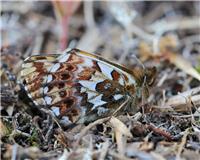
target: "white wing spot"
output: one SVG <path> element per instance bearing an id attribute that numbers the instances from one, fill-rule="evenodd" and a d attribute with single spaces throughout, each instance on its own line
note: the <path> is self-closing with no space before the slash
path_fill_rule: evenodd
<path id="1" fill-rule="evenodd" d="M 109 79 L 113 80 L 112 76 L 111 72 L 112 74 L 113 68 L 109 67 L 109 66 L 102 63 L 97 62 L 99 63 L 98 64 L 103 74 L 109 78 Z"/>
<path id="2" fill-rule="evenodd" d="M 24 88 L 28 93 L 28 89 L 27 86 L 24 86 Z"/>
<path id="3" fill-rule="evenodd" d="M 101 82 L 105 80 L 105 77 L 99 72 L 95 72 L 94 76 L 93 74 L 90 80 L 92 81 L 96 81 Z"/>
<path id="4" fill-rule="evenodd" d="M 97 93 L 95 92 L 86 92 L 87 94 L 87 98 L 90 99 L 93 97 L 97 96 Z"/>
<path id="5" fill-rule="evenodd" d="M 44 99 L 43 98 L 39 98 L 37 99 L 33 102 L 37 105 L 39 104 L 42 105 L 46 105 L 46 103 Z"/>
<path id="6" fill-rule="evenodd" d="M 102 97 L 103 95 L 102 94 L 98 96 L 93 99 L 92 98 L 89 102 L 95 105 L 92 107 L 92 111 L 94 109 L 98 106 L 100 106 L 107 103 L 108 102 L 102 101 Z"/>
<path id="7" fill-rule="evenodd" d="M 52 101 L 52 98 L 48 96 L 45 96 L 44 98 L 47 105 L 50 105 Z"/>
<path id="8" fill-rule="evenodd" d="M 80 93 L 83 93 L 87 91 L 88 90 L 84 87 L 81 87 Z"/>
<path id="9" fill-rule="evenodd" d="M 58 116 L 60 115 L 60 111 L 59 107 L 54 106 L 50 108 L 52 109 L 52 110 L 55 115 Z"/>
<path id="10" fill-rule="evenodd" d="M 44 93 L 45 95 L 48 91 L 48 87 L 45 87 L 44 89 Z"/>
<path id="11" fill-rule="evenodd" d="M 61 120 L 60 121 L 61 123 L 67 125 L 72 123 L 67 116 L 63 116 Z"/>
<path id="12" fill-rule="evenodd" d="M 121 99 L 123 96 L 124 95 L 118 94 L 116 95 L 114 95 L 114 99 L 117 100 Z"/>
<path id="13" fill-rule="evenodd" d="M 96 85 L 100 82 L 102 82 L 102 80 L 98 81 L 92 81 L 84 80 L 80 80 L 79 83 L 84 87 L 90 89 L 88 90 L 96 91 Z"/>
<path id="14" fill-rule="evenodd" d="M 47 83 L 51 82 L 53 79 L 53 77 L 50 73 L 47 77 Z"/>
<path id="15" fill-rule="evenodd" d="M 120 76 L 119 83 L 122 85 L 124 85 L 124 81 L 122 77 L 123 76 Z"/>
<path id="16" fill-rule="evenodd" d="M 62 55 L 58 57 L 58 59 L 60 63 L 65 62 L 69 59 L 70 54 L 69 53 L 66 53 L 62 54 Z"/>
<path id="17" fill-rule="evenodd" d="M 93 66 L 93 63 L 91 59 L 89 59 L 85 58 L 84 61 L 84 65 L 86 65 L 90 67 Z"/>
<path id="18" fill-rule="evenodd" d="M 32 97 L 30 93 L 26 94 L 28 95 L 28 97 L 32 99 Z"/>
<path id="19" fill-rule="evenodd" d="M 128 80 L 128 84 L 135 84 L 136 82 L 133 78 L 133 77 L 127 74 Z"/>
<path id="20" fill-rule="evenodd" d="M 53 65 L 50 71 L 51 72 L 56 72 L 60 67 L 60 63 L 55 63 L 57 64 Z"/>
<path id="21" fill-rule="evenodd" d="M 23 65 L 22 63 L 22 68 L 28 68 L 33 66 L 33 63 L 24 63 Z"/>
<path id="22" fill-rule="evenodd" d="M 33 101 L 36 106 L 40 105 L 36 102 L 38 101 Z"/>
<path id="23" fill-rule="evenodd" d="M 100 117 L 101 116 L 107 112 L 109 110 L 106 108 L 102 107 L 98 107 L 98 109 L 97 113 Z"/>

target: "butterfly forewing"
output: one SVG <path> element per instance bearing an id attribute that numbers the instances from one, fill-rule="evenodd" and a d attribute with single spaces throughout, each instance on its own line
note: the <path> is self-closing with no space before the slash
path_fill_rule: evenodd
<path id="1" fill-rule="evenodd" d="M 75 49 L 60 55 L 44 56 L 35 56 L 31 57 L 24 62 L 22 74 L 23 83 L 28 94 L 37 106 L 43 106 L 51 110 L 57 117 L 61 119 L 61 122 L 68 124 L 76 122 L 80 123 L 93 121 L 98 118 L 107 116 L 113 113 L 130 95 L 128 88 L 132 87 L 132 92 L 134 89 L 135 81 L 127 69 L 119 65 L 113 63 L 95 55 Z"/>

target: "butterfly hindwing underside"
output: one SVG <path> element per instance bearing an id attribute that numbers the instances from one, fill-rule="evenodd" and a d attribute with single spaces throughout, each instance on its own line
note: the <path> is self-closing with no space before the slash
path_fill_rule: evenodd
<path id="1" fill-rule="evenodd" d="M 131 75 L 129 70 L 119 65 L 113 63 L 95 55 L 75 49 L 73 49 L 59 55 L 37 56 L 33 56 L 26 59 L 23 64 L 21 73 L 22 77 L 22 83 L 28 95 L 37 106 L 51 110 L 54 115 L 59 118 L 62 123 L 66 124 L 90 122 L 102 117 L 110 115 L 124 102 L 130 97 L 134 95 L 136 82 L 133 76 Z"/>

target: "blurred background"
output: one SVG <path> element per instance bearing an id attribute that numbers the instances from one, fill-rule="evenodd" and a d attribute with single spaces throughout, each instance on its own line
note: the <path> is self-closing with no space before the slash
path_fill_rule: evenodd
<path id="1" fill-rule="evenodd" d="M 33 134 L 32 130 L 26 128 L 27 122 L 18 120 L 17 117 L 29 117 L 30 123 L 33 129 L 32 119 L 35 115 L 30 118 L 29 112 L 20 113 L 25 105 L 18 100 L 19 88 L 20 70 L 24 59 L 32 55 L 37 55 L 60 54 L 67 48 L 77 48 L 92 53 L 99 54 L 105 58 L 124 65 L 131 69 L 139 65 L 149 67 L 156 66 L 157 70 L 156 82 L 147 101 L 157 114 L 150 114 L 149 121 L 160 126 L 164 122 L 171 124 L 171 125 L 165 126 L 171 134 L 177 135 L 189 127 L 191 127 L 190 121 L 181 119 L 176 120 L 168 117 L 177 115 L 190 117 L 190 113 L 197 113 L 199 116 L 200 96 L 200 1 L 179 1 L 175 2 L 169 1 L 154 2 L 148 1 L 57 1 L 1 1 L 1 21 L 0 25 L 1 35 L 1 64 L 0 68 L 1 84 L 1 110 L 6 110 L 7 113 L 1 111 L 5 116 L 3 120 L 13 125 L 13 119 L 10 119 L 7 115 L 15 117 L 17 126 L 22 132 Z M 43 137 L 32 141 L 25 139 L 23 134 L 22 138 L 14 138 L 16 143 L 26 147 L 34 145 L 36 142 L 40 149 L 44 151 L 50 151 L 60 146 L 54 146 L 54 142 L 50 141 L 44 142 Z M 199 150 L 199 135 L 194 135 L 190 137 L 191 143 L 187 143 L 190 149 Z M 185 101 L 184 96 L 189 96 L 194 108 L 190 110 Z M 185 95 L 173 101 L 169 98 L 186 91 Z M 168 149 L 166 155 L 171 155 L 170 145 Z M 160 110 L 170 113 L 167 117 Z M 191 120 L 194 128 L 194 124 L 199 123 L 199 120 L 195 122 Z M 194 154 L 188 151 L 189 158 Z M 42 122 L 49 128 L 47 121 Z M 6 139 L 4 143 L 10 143 L 10 140 Z M 62 144 L 62 138 L 57 142 Z M 145 118 L 140 122 L 147 122 Z M 12 154 L 12 148 L 8 152 Z M 140 138 L 141 134 L 136 135 Z M 199 157 L 195 155 L 194 159 Z M 173 122 L 174 127 L 171 127 Z"/>
<path id="2" fill-rule="evenodd" d="M 185 50 L 183 49 L 183 55 L 187 57 L 191 48 L 199 50 L 199 47 L 188 46 L 188 40 L 192 43 L 197 43 L 199 39 L 199 22 L 200 2 L 149 2 L 129 2 L 95 1 L 91 2 L 83 1 L 48 1 L 44 2 L 40 1 L 25 2 L 27 1 L 12 2 L 2 1 L 1 20 L 1 47 L 13 47 L 17 51 L 26 53 L 25 57 L 32 53 L 43 54 L 48 54 L 63 50 L 68 47 L 73 48 L 75 47 L 90 52 L 96 52 L 114 54 L 122 63 L 127 56 L 133 54 L 141 56 L 141 49 L 148 50 L 148 49 L 155 54 L 159 54 L 161 48 L 167 45 L 172 48 L 188 48 Z"/>

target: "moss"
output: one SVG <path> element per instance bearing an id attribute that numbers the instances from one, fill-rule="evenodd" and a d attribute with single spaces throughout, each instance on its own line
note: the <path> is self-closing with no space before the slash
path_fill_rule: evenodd
<path id="1" fill-rule="evenodd" d="M 39 146 L 39 136 L 36 128 L 34 128 L 31 135 L 27 140 L 30 145 L 33 146 Z"/>

